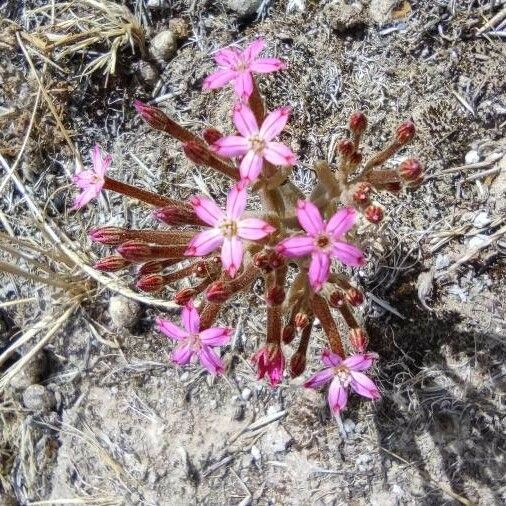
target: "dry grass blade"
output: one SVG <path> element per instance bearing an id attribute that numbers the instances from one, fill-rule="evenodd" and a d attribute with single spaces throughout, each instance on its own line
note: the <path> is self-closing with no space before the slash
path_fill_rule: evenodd
<path id="1" fill-rule="evenodd" d="M 69 505 L 76 505 L 99 506 L 120 506 L 123 502 L 122 498 L 111 496 L 90 495 L 76 498 L 65 498 L 42 501 L 28 502 L 27 505 L 32 506 Z"/>

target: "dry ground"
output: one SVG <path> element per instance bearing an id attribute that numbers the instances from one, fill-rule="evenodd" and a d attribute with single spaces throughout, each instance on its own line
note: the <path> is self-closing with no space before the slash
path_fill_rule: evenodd
<path id="1" fill-rule="evenodd" d="M 176 0 L 157 10 L 141 0 L 127 4 L 139 20 L 93 0 L 77 0 L 73 3 L 7 0 L 0 5 L 0 162 L 0 267 L 0 328 L 0 504 L 178 504 L 305 504 L 505 504 L 505 280 L 506 112 L 504 22 L 486 23 L 505 8 L 504 1 L 410 0 L 402 2 L 362 1 L 360 14 L 347 14 L 353 1 L 263 1 L 259 15 L 240 20 L 219 2 Z M 381 361 L 376 372 L 384 397 L 374 405 L 353 399 L 340 425 L 330 416 L 323 397 L 288 379 L 276 391 L 257 381 L 247 359 L 262 340 L 264 323 L 260 293 L 232 302 L 222 318 L 239 328 L 227 356 L 229 375 L 214 381 L 196 367 L 183 371 L 170 365 L 166 340 L 152 329 L 155 315 L 172 313 L 169 290 L 163 301 L 143 300 L 130 290 L 129 277 L 100 277 L 87 268 L 103 251 L 91 246 L 85 233 L 90 226 L 107 223 L 140 226 L 151 221 L 148 210 L 111 195 L 79 213 L 69 213 L 73 162 L 97 141 L 114 155 L 113 176 L 185 198 L 202 186 L 219 199 L 226 195 L 225 181 L 190 165 L 174 142 L 140 124 L 131 105 L 134 98 L 152 100 L 196 131 L 211 124 L 230 131 L 230 92 L 201 94 L 201 80 L 213 68 L 210 52 L 228 43 L 249 41 L 259 34 L 267 39 L 270 52 L 288 61 L 288 71 L 260 80 L 269 108 L 288 103 L 294 111 L 285 139 L 301 158 L 293 178 L 308 191 L 314 182 L 309 167 L 316 158 L 327 157 L 334 142 L 345 134 L 348 113 L 361 108 L 370 120 L 366 150 L 379 148 L 399 121 L 412 116 L 420 133 L 407 153 L 422 158 L 429 178 L 419 189 L 381 200 L 388 212 L 377 238 L 368 242 L 371 262 L 356 278 L 370 296 L 361 313 Z M 182 33 L 174 56 L 145 70 L 150 40 L 176 18 L 183 18 L 188 34 Z M 31 382 L 44 385 L 44 409 L 27 409 L 26 391 Z M 117 292 L 138 300 L 118 303 L 130 321 L 111 314 L 118 308 Z M 310 350 L 312 371 L 324 338 L 319 333 Z M 116 54 L 115 75 L 106 72 Z M 392 4 L 397 8 L 382 15 L 381 7 Z M 25 366 L 23 357 L 35 357 Z"/>

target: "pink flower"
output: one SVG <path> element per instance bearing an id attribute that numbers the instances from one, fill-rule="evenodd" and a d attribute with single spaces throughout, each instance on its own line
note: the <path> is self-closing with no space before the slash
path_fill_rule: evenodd
<path id="1" fill-rule="evenodd" d="M 109 168 L 112 161 L 111 155 L 102 152 L 98 144 L 96 144 L 91 152 L 92 164 L 92 169 L 83 171 L 78 170 L 72 181 L 83 190 L 74 200 L 73 210 L 80 209 L 93 199 L 99 195 L 105 183 L 104 178 L 106 172 Z"/>
<path id="2" fill-rule="evenodd" d="M 278 345 L 267 345 L 262 348 L 252 357 L 252 361 L 257 364 L 258 372 L 258 379 L 262 379 L 266 375 L 268 376 L 271 386 L 275 386 L 281 381 L 283 374 L 285 362 L 282 351 Z"/>
<path id="3" fill-rule="evenodd" d="M 198 357 L 202 366 L 206 368 L 210 373 L 214 375 L 222 373 L 224 369 L 222 361 L 211 348 L 226 345 L 230 339 L 232 333 L 232 329 L 219 327 L 211 328 L 200 331 L 200 317 L 191 300 L 183 309 L 182 314 L 182 319 L 185 330 L 164 319 L 158 318 L 157 321 L 158 330 L 179 343 L 172 353 L 172 360 L 179 365 L 187 365 L 194 357 Z"/>
<path id="4" fill-rule="evenodd" d="M 232 188 L 227 197 L 226 212 L 222 211 L 217 205 L 214 200 L 203 197 L 195 197 L 191 199 L 191 203 L 198 217 L 211 226 L 212 228 L 199 233 L 191 239 L 185 254 L 191 256 L 204 256 L 221 246 L 221 258 L 223 266 L 230 276 L 234 277 L 241 265 L 243 256 L 243 249 L 242 240 L 254 241 L 262 239 L 276 229 L 262 219 L 252 218 L 239 219 L 245 210 L 247 202 L 247 192 L 243 184 L 239 183 Z"/>
<path id="5" fill-rule="evenodd" d="M 295 155 L 288 147 L 281 143 L 272 141 L 284 128 L 289 118 L 290 108 L 282 107 L 268 114 L 260 128 L 250 107 L 239 102 L 234 108 L 233 113 L 233 121 L 241 136 L 235 135 L 221 138 L 212 145 L 212 149 L 221 156 L 230 157 L 243 156 L 240 166 L 240 174 L 242 179 L 251 182 L 257 179 L 262 169 L 264 159 L 274 165 L 289 166 L 294 165 L 296 161 Z"/>
<path id="6" fill-rule="evenodd" d="M 329 406 L 334 414 L 339 414 L 346 406 L 348 399 L 348 391 L 350 387 L 353 391 L 362 396 L 375 400 L 380 398 L 380 394 L 377 387 L 373 381 L 361 372 L 368 369 L 372 366 L 377 355 L 373 353 L 357 354 L 349 357 L 344 360 L 338 355 L 328 350 L 324 350 L 322 356 L 322 360 L 326 368 L 317 373 L 304 383 L 305 387 L 316 389 L 330 382 L 328 397 Z"/>
<path id="7" fill-rule="evenodd" d="M 342 236 L 353 227 L 357 216 L 352 208 L 339 209 L 328 222 L 324 221 L 317 207 L 312 202 L 299 200 L 297 204 L 297 216 L 300 224 L 307 234 L 303 236 L 299 235 L 288 238 L 277 245 L 276 251 L 284 256 L 293 257 L 298 257 L 311 254 L 311 261 L 309 269 L 309 277 L 311 285 L 315 291 L 319 291 L 328 278 L 330 269 L 331 258 L 334 257 L 343 263 L 350 266 L 359 266 L 365 264 L 363 252 L 356 247 L 343 241 Z"/>
<path id="8" fill-rule="evenodd" d="M 273 58 L 267 58 L 257 59 L 258 54 L 265 48 L 265 43 L 263 39 L 257 39 L 242 52 L 232 48 L 219 50 L 215 55 L 215 60 L 218 64 L 219 70 L 209 76 L 204 80 L 203 89 L 207 90 L 221 88 L 233 80 L 235 93 L 243 100 L 248 99 L 252 93 L 254 88 L 252 73 L 269 73 L 284 69 L 286 65 L 281 60 Z"/>

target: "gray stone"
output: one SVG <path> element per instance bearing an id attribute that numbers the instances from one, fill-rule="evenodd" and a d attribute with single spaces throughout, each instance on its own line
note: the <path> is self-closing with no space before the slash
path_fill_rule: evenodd
<path id="1" fill-rule="evenodd" d="M 15 390 L 24 390 L 31 385 L 32 385 L 41 381 L 45 375 L 47 368 L 47 357 L 44 352 L 40 352 L 33 357 L 22 369 L 19 373 L 14 376 L 10 382 L 10 386 Z"/>
<path id="2" fill-rule="evenodd" d="M 56 402 L 54 394 L 48 390 L 43 385 L 35 384 L 29 386 L 23 393 L 23 403 L 26 408 L 37 412 L 44 411 L 49 411 L 55 408 Z"/>
<path id="3" fill-rule="evenodd" d="M 147 61 L 141 60 L 138 65 L 138 74 L 141 81 L 145 84 L 152 87 L 156 84 L 159 78 L 159 74 L 158 70 L 155 65 Z"/>
<path id="4" fill-rule="evenodd" d="M 150 47 L 150 52 L 152 56 L 156 61 L 160 63 L 169 61 L 173 57 L 177 50 L 177 38 L 175 34 L 170 30 L 164 30 L 159 33 L 151 40 Z"/>
<path id="5" fill-rule="evenodd" d="M 401 0 L 371 0 L 369 8 L 369 13 L 372 20 L 376 23 L 380 25 L 388 22 L 392 20 L 392 12 L 401 2 Z"/>
<path id="6" fill-rule="evenodd" d="M 241 393 L 241 397 L 244 401 L 248 401 L 251 397 L 252 393 L 252 390 L 249 388 L 247 387 L 243 389 Z"/>
<path id="7" fill-rule="evenodd" d="M 224 4 L 227 8 L 235 13 L 240 17 L 248 17 L 256 14 L 262 3 L 262 0 L 225 0 Z"/>
<path id="8" fill-rule="evenodd" d="M 344 32 L 365 23 L 363 12 L 363 7 L 361 3 L 357 1 L 350 4 L 347 3 L 343 0 L 341 0 L 327 5 L 323 11 L 325 18 L 332 28 L 339 32 Z"/>
<path id="9" fill-rule="evenodd" d="M 141 312 L 140 304 L 136 301 L 125 297 L 121 295 L 115 295 L 110 298 L 109 305 L 109 314 L 115 326 L 119 328 L 131 328 L 136 325 L 139 320 Z"/>

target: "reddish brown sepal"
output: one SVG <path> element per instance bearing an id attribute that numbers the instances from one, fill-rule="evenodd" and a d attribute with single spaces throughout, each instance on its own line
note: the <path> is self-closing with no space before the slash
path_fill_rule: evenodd
<path id="1" fill-rule="evenodd" d="M 125 268 L 131 263 L 122 257 L 118 255 L 111 255 L 98 260 L 94 266 L 97 270 L 104 272 L 115 272 Z"/>

